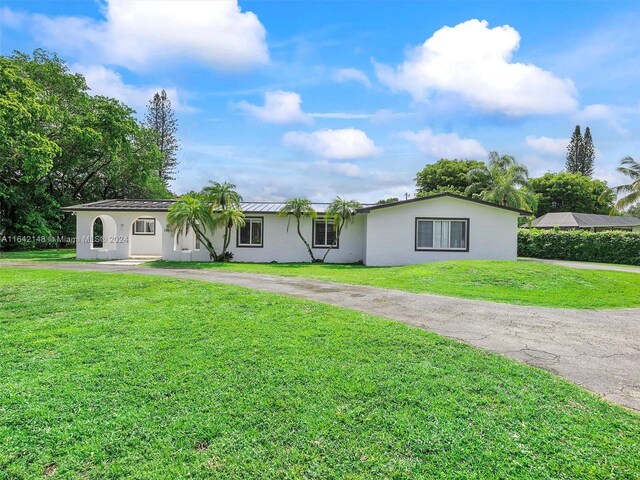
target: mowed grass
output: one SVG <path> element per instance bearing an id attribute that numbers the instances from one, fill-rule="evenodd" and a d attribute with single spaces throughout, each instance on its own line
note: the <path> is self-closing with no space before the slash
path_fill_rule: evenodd
<path id="1" fill-rule="evenodd" d="M 0 251 L 0 262 L 5 261 L 19 261 L 42 262 L 63 262 L 86 261 L 91 261 L 89 260 L 80 260 L 76 259 L 76 253 L 75 249 L 46 249 L 44 250 L 5 251 Z"/>
<path id="2" fill-rule="evenodd" d="M 418 293 L 426 293 L 515 304 L 565 308 L 616 308 L 640 306 L 640 274 L 628 272 L 582 270 L 560 266 L 527 262 L 466 260 L 462 261 L 447 261 L 397 267 L 369 267 L 357 264 L 349 265 L 297 263 L 287 264 L 218 263 L 206 262 L 152 262 L 146 265 L 173 268 L 207 268 L 295 277 L 303 277 L 326 281 L 372 286 Z"/>
<path id="3" fill-rule="evenodd" d="M 0 470 L 3 478 L 173 479 L 304 478 L 410 478 L 486 479 L 507 478 L 548 479 L 636 478 L 640 472 L 640 414 L 606 403 L 590 393 L 551 374 L 415 328 L 352 311 L 306 301 L 229 286 L 135 275 L 0 268 Z"/>

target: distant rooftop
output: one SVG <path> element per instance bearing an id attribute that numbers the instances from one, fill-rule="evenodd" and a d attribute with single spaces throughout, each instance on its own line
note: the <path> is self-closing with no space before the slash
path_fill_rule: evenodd
<path id="1" fill-rule="evenodd" d="M 640 219 L 629 216 L 615 216 L 592 214 L 565 212 L 557 212 L 555 213 L 549 213 L 537 218 L 532 222 L 532 226 L 538 228 L 551 228 L 555 227 L 564 228 L 604 228 L 627 227 L 640 226 Z"/>

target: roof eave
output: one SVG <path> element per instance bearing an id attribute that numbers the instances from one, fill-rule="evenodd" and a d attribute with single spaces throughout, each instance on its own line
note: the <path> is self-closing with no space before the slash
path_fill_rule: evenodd
<path id="1" fill-rule="evenodd" d="M 500 205 L 490 202 L 449 193 L 442 193 L 433 195 L 404 200 L 362 208 L 355 211 L 358 213 L 370 213 L 370 211 L 417 202 L 438 198 L 446 197 L 458 199 L 487 206 L 517 213 L 521 216 L 530 216 L 534 214 L 528 211 Z"/>

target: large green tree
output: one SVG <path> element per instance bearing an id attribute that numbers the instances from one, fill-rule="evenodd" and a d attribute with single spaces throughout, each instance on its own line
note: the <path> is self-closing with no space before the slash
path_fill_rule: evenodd
<path id="1" fill-rule="evenodd" d="M 56 120 L 56 110 L 44 101 L 45 93 L 40 85 L 24 75 L 18 65 L 4 57 L 0 57 L 0 232 L 7 237 L 17 236 L 48 235 L 52 233 L 47 221 L 51 213 L 49 208 L 38 209 L 29 204 L 34 197 L 41 197 L 49 203 L 53 200 L 46 198 L 46 191 L 41 184 L 43 178 L 51 171 L 55 159 L 60 153 L 60 147 L 48 137 L 47 126 Z"/>
<path id="2" fill-rule="evenodd" d="M 179 147 L 179 142 L 177 136 L 177 131 L 178 125 L 169 97 L 164 89 L 160 92 L 156 92 L 148 104 L 145 119 L 145 126 L 155 133 L 155 140 L 162 157 L 161 167 L 158 173 L 160 177 L 167 186 L 169 181 L 174 179 L 178 163 L 177 154 Z"/>
<path id="3" fill-rule="evenodd" d="M 446 192 L 454 193 L 465 195 L 466 190 L 471 184 L 468 175 L 469 171 L 480 168 L 484 165 L 484 162 L 473 160 L 441 159 L 436 162 L 425 166 L 416 176 L 416 196 L 423 196 Z"/>
<path id="4" fill-rule="evenodd" d="M 17 52 L 9 57 L 1 57 L 0 96 L 0 137 L 2 180 L 0 184 L 0 230 L 9 236 L 74 234 L 73 218 L 61 213 L 60 206 L 111 198 L 142 198 L 171 196 L 158 174 L 162 161 L 153 133 L 135 119 L 133 110 L 114 99 L 101 96 L 92 96 L 82 75 L 70 73 L 65 62 L 56 55 L 37 49 L 32 55 Z"/>
<path id="5" fill-rule="evenodd" d="M 528 210 L 534 213 L 536 208 L 536 198 L 529 188 L 528 170 L 525 166 L 517 162 L 513 156 L 507 155 L 501 155 L 495 152 L 490 152 L 488 164 L 472 170 L 468 173 L 470 185 L 465 192 L 486 201 L 493 202 L 503 206 Z"/>
<path id="6" fill-rule="evenodd" d="M 608 214 L 613 205 L 616 195 L 602 180 L 593 179 L 578 173 L 561 172 L 561 173 L 549 173 L 537 178 L 530 179 L 529 184 L 530 188 L 538 196 L 538 205 L 537 216 L 552 212 L 572 212 L 602 214 Z"/>

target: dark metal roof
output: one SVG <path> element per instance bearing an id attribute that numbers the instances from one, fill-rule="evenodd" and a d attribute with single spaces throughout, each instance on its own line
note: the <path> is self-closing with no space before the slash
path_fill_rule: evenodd
<path id="1" fill-rule="evenodd" d="M 87 211 L 135 211 L 158 212 L 166 212 L 176 199 L 112 199 L 65 207 L 61 209 L 66 212 Z M 443 193 L 430 196 L 420 197 L 407 200 L 378 205 L 374 204 L 365 204 L 357 213 L 367 213 L 372 210 L 392 207 L 409 203 L 428 200 L 443 197 L 451 197 L 496 208 L 512 211 L 524 215 L 531 215 L 531 212 L 514 208 L 502 206 L 489 202 L 449 193 Z M 240 206 L 242 211 L 246 214 L 274 214 L 284 207 L 285 202 L 242 202 Z M 325 213 L 330 203 L 311 203 L 312 208 L 320 214 Z"/>
<path id="2" fill-rule="evenodd" d="M 549 213 L 537 218 L 532 222 L 532 226 L 538 228 L 551 228 L 555 227 L 564 228 L 604 228 L 627 227 L 640 226 L 640 219 L 629 216 L 615 216 L 592 214 L 565 212 L 556 212 L 554 213 Z"/>
<path id="3" fill-rule="evenodd" d="M 383 204 L 370 206 L 366 206 L 358 210 L 359 213 L 368 213 L 372 210 L 397 206 L 415 202 L 425 201 L 437 198 L 445 197 L 449 197 L 467 201 L 514 212 L 527 216 L 532 215 L 531 212 L 519 209 L 503 206 L 490 202 L 450 193 L 442 193 L 438 194 L 394 202 Z"/>
<path id="4" fill-rule="evenodd" d="M 145 199 L 112 199 L 65 207 L 61 210 L 69 212 L 82 211 L 145 211 L 166 212 L 176 199 L 157 200 Z M 240 206 L 242 211 L 246 214 L 274 214 L 284 207 L 285 202 L 242 202 Z M 319 213 L 325 213 L 330 203 L 312 203 L 312 208 Z"/>
<path id="5" fill-rule="evenodd" d="M 161 212 L 166 211 L 176 201 L 173 199 L 111 199 L 65 207 L 62 208 L 63 211 L 73 212 L 78 211 L 101 211 L 105 210 L 110 211 L 154 211 Z"/>

